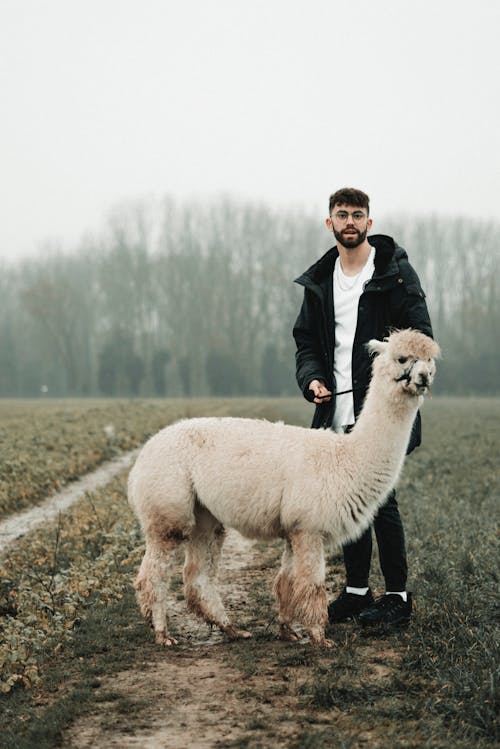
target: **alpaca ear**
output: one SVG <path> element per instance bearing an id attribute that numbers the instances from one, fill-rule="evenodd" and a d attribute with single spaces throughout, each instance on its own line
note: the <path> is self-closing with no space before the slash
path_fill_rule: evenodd
<path id="1" fill-rule="evenodd" d="M 370 355 L 374 355 L 383 353 L 383 352 L 387 346 L 387 341 L 380 341 L 376 339 L 372 339 L 366 343 L 366 347 Z"/>
<path id="2" fill-rule="evenodd" d="M 437 359 L 441 358 L 442 354 L 441 350 L 439 346 L 436 341 L 432 341 L 433 345 L 432 347 L 431 354 L 432 358 Z"/>

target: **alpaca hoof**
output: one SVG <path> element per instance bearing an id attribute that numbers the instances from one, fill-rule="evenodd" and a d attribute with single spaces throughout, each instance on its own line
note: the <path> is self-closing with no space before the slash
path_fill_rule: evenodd
<path id="1" fill-rule="evenodd" d="M 310 637 L 312 645 L 323 648 L 330 649 L 334 647 L 334 641 L 330 640 L 325 637 L 325 632 L 323 627 L 316 627 L 309 630 Z"/>
<path id="2" fill-rule="evenodd" d="M 335 645 L 333 641 L 325 637 L 319 638 L 315 638 L 311 637 L 311 642 L 313 646 L 328 649 L 332 649 Z"/>
<path id="3" fill-rule="evenodd" d="M 164 631 L 160 631 L 155 633 L 155 638 L 156 644 L 166 647 L 171 647 L 178 644 L 178 642 L 175 638 L 168 634 Z"/>
<path id="4" fill-rule="evenodd" d="M 226 636 L 230 639 L 247 639 L 252 637 L 251 633 L 245 630 L 240 630 L 231 625 L 223 628 L 222 630 Z"/>
<path id="5" fill-rule="evenodd" d="M 296 642 L 302 640 L 302 635 L 291 627 L 290 625 L 281 625 L 280 630 L 280 639 L 284 641 L 292 642 Z"/>
<path id="6" fill-rule="evenodd" d="M 317 643 L 320 647 L 327 649 L 331 649 L 334 648 L 334 641 L 331 640 L 327 638 L 324 638 L 321 642 Z"/>

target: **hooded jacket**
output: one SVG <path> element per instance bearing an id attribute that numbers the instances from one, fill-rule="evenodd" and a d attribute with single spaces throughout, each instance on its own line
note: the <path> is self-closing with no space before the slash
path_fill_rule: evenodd
<path id="1" fill-rule="evenodd" d="M 370 244 L 375 247 L 375 269 L 372 278 L 365 283 L 359 300 L 357 322 L 352 354 L 352 377 L 355 418 L 360 413 L 371 376 L 371 360 L 365 345 L 371 338 L 382 339 L 389 335 L 391 329 L 414 328 L 432 337 L 432 329 L 423 291 L 418 276 L 410 264 L 405 250 L 397 245 L 391 237 L 383 235 L 372 235 L 368 238 Z M 315 379 L 322 380 L 334 395 L 336 387 L 334 377 L 335 321 L 333 290 L 333 269 L 339 255 L 337 248 L 333 247 L 328 252 L 294 281 L 304 287 L 304 300 L 293 330 L 297 347 L 296 358 L 296 375 L 299 386 L 307 400 L 312 401 L 314 397 L 309 388 L 310 382 Z M 332 424 L 336 400 L 333 394 L 331 402 L 317 404 L 312 424 L 312 428 L 329 428 Z M 421 443 L 420 415 L 418 413 L 409 442 L 408 453 Z"/>

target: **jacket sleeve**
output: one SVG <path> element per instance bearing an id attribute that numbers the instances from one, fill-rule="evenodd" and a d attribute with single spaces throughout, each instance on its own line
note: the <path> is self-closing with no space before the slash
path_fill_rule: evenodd
<path id="1" fill-rule="evenodd" d="M 431 337 L 433 337 L 432 327 L 427 307 L 425 294 L 422 288 L 417 274 L 410 264 L 406 261 L 400 265 L 401 275 L 404 284 L 403 293 L 400 299 L 400 303 L 394 323 L 396 328 L 412 328 L 418 330 Z"/>
<path id="2" fill-rule="evenodd" d="M 315 301 L 311 292 L 305 288 L 304 298 L 300 312 L 293 328 L 293 335 L 297 346 L 296 357 L 296 378 L 300 389 L 307 400 L 312 402 L 314 397 L 309 388 L 310 382 L 315 379 L 327 381 L 325 370 L 324 359 L 318 329 L 318 317 L 315 313 Z"/>

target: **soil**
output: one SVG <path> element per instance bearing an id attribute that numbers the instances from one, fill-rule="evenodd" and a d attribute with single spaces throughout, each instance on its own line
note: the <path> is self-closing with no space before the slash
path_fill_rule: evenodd
<path id="1" fill-rule="evenodd" d="M 182 635 L 182 642 L 177 648 L 158 650 L 158 659 L 145 665 L 143 670 L 130 670 L 101 681 L 101 689 L 120 693 L 122 697 L 147 703 L 146 709 L 141 711 L 139 726 L 135 725 L 132 736 L 129 716 L 114 715 L 111 724 L 109 709 L 113 710 L 114 702 L 103 703 L 101 714 L 88 716 L 74 724 L 65 738 L 65 745 L 77 749 L 101 747 L 180 747 L 212 747 L 221 739 L 237 738 L 238 726 L 242 719 L 238 697 L 228 698 L 228 693 L 236 693 L 241 687 L 241 671 L 224 661 L 220 645 L 226 640 L 218 629 L 211 629 L 187 611 L 183 601 L 172 597 L 170 612 L 171 631 Z M 253 564 L 256 555 L 255 545 L 232 530 L 225 541 L 221 563 L 220 590 L 228 609 L 244 596 L 244 576 L 235 577 L 235 573 Z"/>
<path id="2" fill-rule="evenodd" d="M 254 612 L 259 605 L 249 594 L 256 584 L 266 592 L 259 623 L 254 633 L 261 642 L 250 641 L 228 642 L 218 630 L 212 629 L 187 612 L 183 601 L 173 593 L 171 603 L 171 630 L 180 644 L 171 648 L 157 648 L 154 659 L 135 668 L 101 679 L 100 688 L 104 698 L 98 712 L 78 719 L 64 735 L 63 745 L 69 749 L 111 748 L 172 749 L 220 747 L 301 746 L 300 733 L 312 723 L 320 725 L 332 722 L 332 708 L 311 712 L 300 695 L 311 678 L 312 668 L 307 666 L 312 649 L 307 640 L 294 644 L 277 641 L 274 607 L 268 596 L 276 570 L 277 554 L 275 548 L 272 557 L 258 544 L 243 538 L 236 531 L 230 531 L 225 544 L 220 569 L 220 589 L 227 608 L 232 611 L 236 624 L 247 625 L 249 607 Z M 365 684 L 384 682 L 392 677 L 401 657 L 394 649 L 359 642 L 357 658 L 363 661 Z M 349 718 L 337 709 L 338 717 L 349 732 Z M 295 657 L 302 668 L 283 668 L 282 662 L 293 664 Z M 374 736 L 370 734 L 370 746 L 381 746 Z M 258 656 L 251 651 L 252 643 L 260 645 Z M 366 746 L 367 737 L 359 735 L 359 746 Z M 151 634 L 145 627 L 144 636 L 151 638 Z"/>
<path id="3" fill-rule="evenodd" d="M 96 610 L 75 631 L 78 648 L 62 648 L 60 670 L 43 682 L 30 705 L 29 696 L 17 691 L 7 697 L 5 716 L 12 748 L 42 745 L 30 735 L 41 736 L 44 747 L 198 747 L 316 749 L 404 748 L 465 749 L 498 746 L 494 693 L 495 634 L 494 623 L 496 540 L 490 523 L 497 497 L 495 451 L 498 440 L 498 402 L 442 400 L 430 415 L 425 446 L 408 461 L 400 492 L 406 516 L 413 572 L 414 612 L 410 629 L 386 634 L 365 632 L 356 624 L 340 625 L 329 635 L 336 647 L 328 652 L 315 649 L 305 639 L 297 643 L 278 642 L 271 583 L 279 565 L 280 545 L 252 543 L 230 533 L 220 571 L 222 593 L 236 624 L 253 632 L 251 640 L 232 642 L 186 613 L 179 574 L 172 589 L 172 632 L 180 644 L 168 649 L 155 646 L 153 636 L 141 620 L 130 587 L 121 602 Z M 328 561 L 328 593 L 331 598 L 343 585 L 343 568 L 339 557 Z M 382 578 L 374 560 L 370 578 L 375 594 L 382 593 Z M 23 744 L 23 724 L 32 732 Z M 115 637 L 107 636 L 113 621 L 116 625 Z M 458 437 L 451 444 L 447 437 L 451 432 Z M 475 509 L 474 523 L 470 523 L 472 505 Z M 20 534 L 29 529 L 21 523 Z"/>
<path id="4" fill-rule="evenodd" d="M 230 530 L 224 545 L 219 574 L 221 595 L 236 625 L 253 632 L 253 639 L 230 642 L 218 629 L 209 627 L 185 609 L 180 573 L 174 580 L 171 592 L 169 629 L 180 643 L 172 648 L 155 647 L 146 661 L 140 661 L 128 670 L 99 678 L 99 698 L 93 711 L 77 718 L 63 734 L 62 745 L 67 749 L 104 749 L 110 747 L 155 749 L 287 746 L 291 748 L 331 746 L 370 747 L 387 746 L 384 724 L 370 729 L 371 720 L 366 721 L 365 692 L 389 684 L 398 673 L 403 649 L 385 641 L 364 637 L 349 625 L 340 626 L 335 633 L 335 649 L 327 651 L 312 647 L 305 636 L 298 644 L 278 641 L 272 586 L 279 564 L 281 545 L 255 543 Z M 66 509 L 85 494 L 107 483 L 134 460 L 137 450 L 107 464 L 57 494 L 42 505 L 0 524 L 0 551 L 17 538 Z M 343 575 L 342 564 L 329 562 L 329 590 L 341 589 Z M 350 709 L 350 693 L 364 693 L 360 706 Z M 417 733 L 405 746 L 419 746 Z M 144 637 L 153 639 L 151 631 L 144 625 Z M 329 684 L 336 693 L 329 698 Z M 315 688 L 315 704 L 310 705 Z"/>

